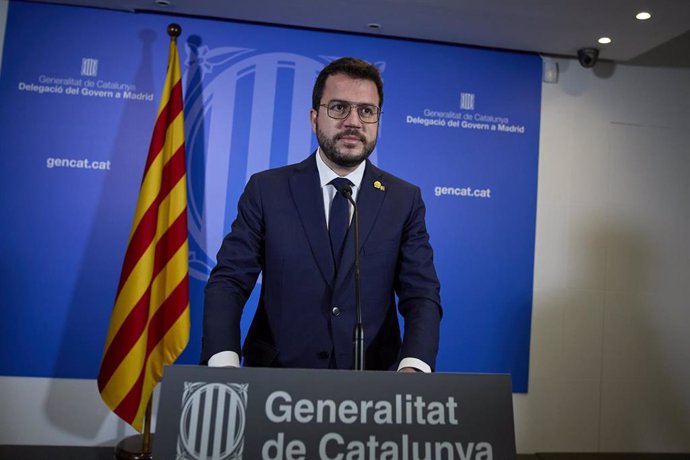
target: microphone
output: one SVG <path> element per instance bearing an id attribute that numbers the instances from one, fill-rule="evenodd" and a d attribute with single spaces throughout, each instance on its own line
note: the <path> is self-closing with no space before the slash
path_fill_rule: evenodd
<path id="1" fill-rule="evenodd" d="M 365 369 L 364 348 L 364 329 L 362 319 L 361 294 L 360 262 L 359 251 L 359 227 L 358 208 L 352 197 L 353 192 L 350 185 L 346 184 L 339 190 L 353 206 L 354 244 L 354 259 L 355 281 L 356 311 L 356 321 L 353 333 L 353 348 L 354 362 L 353 369 L 357 371 L 362 371 Z"/>

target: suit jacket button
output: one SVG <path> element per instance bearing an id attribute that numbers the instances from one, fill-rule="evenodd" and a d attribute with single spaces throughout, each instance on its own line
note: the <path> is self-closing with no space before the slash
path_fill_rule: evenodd
<path id="1" fill-rule="evenodd" d="M 334 317 L 336 317 L 340 315 L 341 313 L 340 309 L 337 307 L 333 307 L 331 312 Z"/>
<path id="2" fill-rule="evenodd" d="M 324 360 L 329 358 L 330 354 L 329 352 L 325 351 L 320 351 L 322 352 L 318 352 L 317 355 L 318 359 L 322 359 Z"/>

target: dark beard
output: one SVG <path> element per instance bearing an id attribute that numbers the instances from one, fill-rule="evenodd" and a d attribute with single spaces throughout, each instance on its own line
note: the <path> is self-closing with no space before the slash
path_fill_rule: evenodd
<path id="1" fill-rule="evenodd" d="M 345 130 L 337 135 L 333 139 L 327 137 L 319 128 L 318 123 L 316 125 L 316 133 L 317 139 L 322 151 L 328 160 L 341 167 L 348 168 L 352 168 L 357 166 L 368 158 L 375 148 L 376 142 L 366 142 L 366 139 L 356 130 L 351 129 Z M 364 147 L 362 153 L 356 157 L 347 157 L 336 147 L 336 143 L 342 136 L 353 135 L 360 137 Z"/>

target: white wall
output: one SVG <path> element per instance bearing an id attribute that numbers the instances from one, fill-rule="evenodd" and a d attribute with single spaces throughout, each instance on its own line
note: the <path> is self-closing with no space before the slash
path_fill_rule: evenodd
<path id="1" fill-rule="evenodd" d="M 2 420 L 0 434 L 0 444 L 73 445 L 114 445 L 124 437 L 136 433 L 132 428 L 108 410 L 101 400 L 95 380 L 59 379 L 12 377 L 0 377 L 0 420 Z"/>
<path id="2" fill-rule="evenodd" d="M 567 451 L 690 452 L 690 287 L 690 71 L 598 65 L 596 73 L 580 67 L 576 61 L 560 60 L 560 81 L 556 84 L 543 84 L 543 91 L 533 319 L 529 394 L 514 396 L 518 452 Z M 0 377 L 0 415 L 3 419 L 0 444 L 111 445 L 133 431 L 106 410 L 99 397 L 95 381 L 83 380 Z M 7 2 L 0 0 L 0 40 L 3 36 Z"/>
<path id="3" fill-rule="evenodd" d="M 533 321 L 529 394 L 514 396 L 518 451 L 690 452 L 690 71 L 605 65 L 597 68 L 597 74 L 578 65 L 576 61 L 559 61 L 561 72 L 558 84 L 543 84 L 538 207 L 536 242 Z"/>

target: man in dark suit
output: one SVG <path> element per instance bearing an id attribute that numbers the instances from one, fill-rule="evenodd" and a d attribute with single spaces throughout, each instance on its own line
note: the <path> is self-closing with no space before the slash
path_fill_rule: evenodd
<path id="1" fill-rule="evenodd" d="M 359 59 L 341 58 L 324 67 L 315 82 L 310 119 L 319 144 L 317 151 L 301 163 L 252 175 L 238 204 L 238 215 L 220 249 L 205 292 L 202 361 L 212 366 L 239 366 L 241 353 L 247 366 L 318 368 L 353 368 L 353 332 L 355 323 L 354 242 L 351 206 L 338 190 L 349 185 L 358 205 L 360 225 L 361 296 L 366 368 L 432 372 L 437 354 L 441 311 L 439 286 L 425 222 L 425 209 L 419 188 L 381 170 L 367 160 L 376 145 L 384 88 L 377 68 Z M 260 272 L 262 277 L 260 301 L 243 346 L 240 350 L 240 316 Z M 402 342 L 396 311 L 396 293 L 399 311 L 405 320 Z"/>

